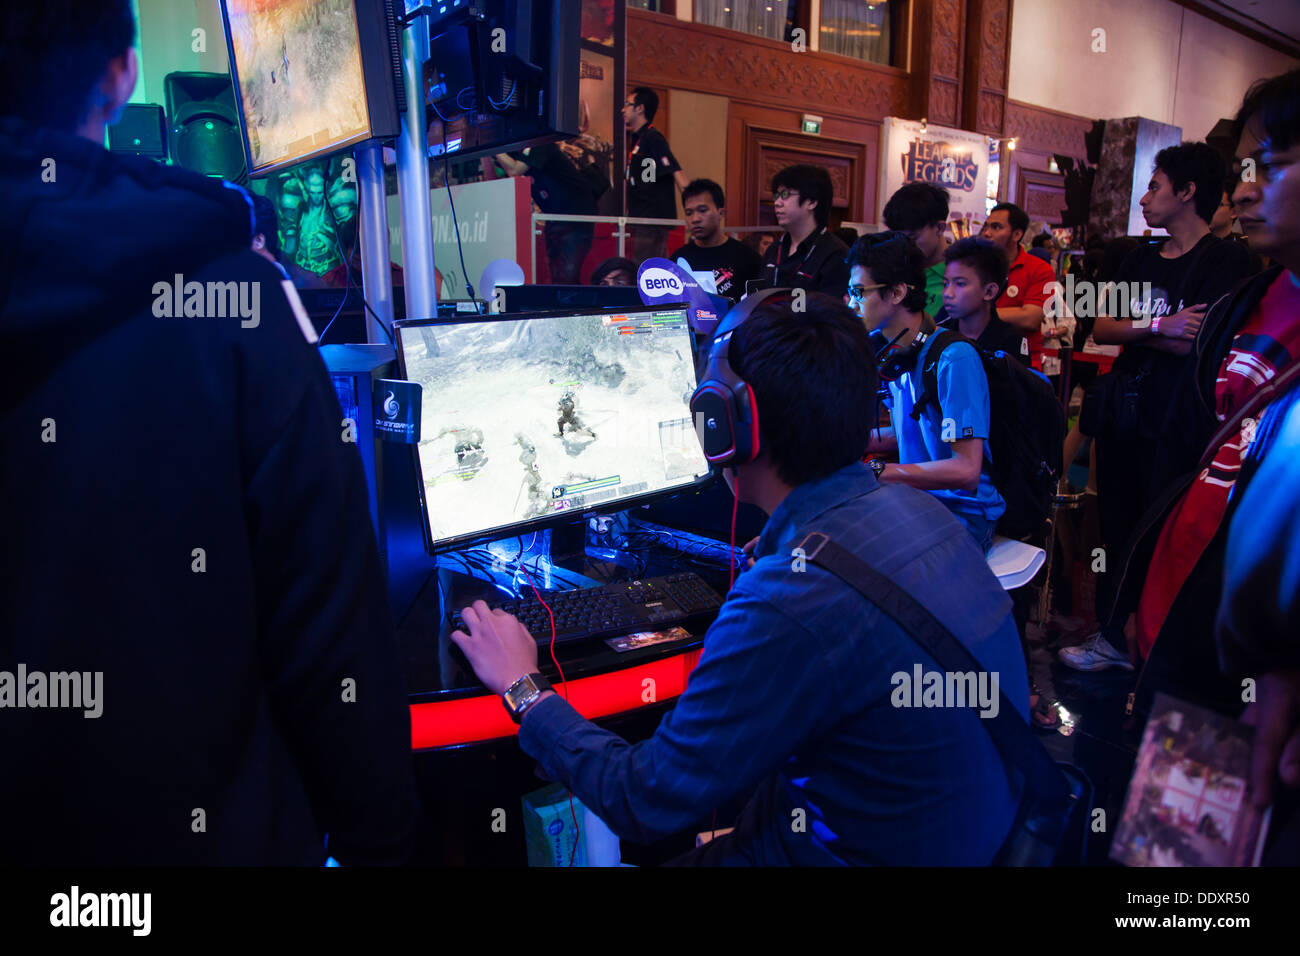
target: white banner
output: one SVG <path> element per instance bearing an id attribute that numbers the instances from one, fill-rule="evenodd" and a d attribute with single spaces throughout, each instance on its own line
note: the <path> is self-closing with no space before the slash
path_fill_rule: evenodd
<path id="1" fill-rule="evenodd" d="M 966 219 L 971 222 L 982 223 L 986 217 L 989 167 L 989 143 L 987 137 L 979 133 L 931 125 L 923 133 L 920 121 L 886 117 L 883 122 L 882 150 L 877 219 L 883 222 L 880 212 L 892 194 L 905 183 L 917 181 L 930 183 L 946 190 L 950 198 L 950 220 Z"/>
<path id="2" fill-rule="evenodd" d="M 430 190 L 435 265 L 443 281 L 437 291 L 439 300 L 468 298 L 460 263 L 461 249 L 470 281 L 477 284 L 484 268 L 496 258 L 518 259 L 517 235 L 520 230 L 527 234 L 532 218 L 517 222 L 516 189 L 521 188 L 511 177 L 451 187 L 461 242 L 459 250 L 446 188 L 441 186 Z M 388 199 L 391 259 L 401 265 L 404 259 L 401 247 L 399 196 L 391 195 Z M 527 272 L 530 263 L 526 260 L 520 263 Z M 528 190 L 525 178 L 522 188 Z"/>

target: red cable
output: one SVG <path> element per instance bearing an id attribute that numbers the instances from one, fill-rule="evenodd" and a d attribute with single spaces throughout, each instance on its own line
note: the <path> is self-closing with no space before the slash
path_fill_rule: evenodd
<path id="1" fill-rule="evenodd" d="M 734 584 L 736 559 L 734 555 L 736 536 L 736 523 L 739 499 L 739 486 L 738 469 L 733 469 L 733 508 L 730 527 L 729 576 L 728 597 Z M 711 831 L 711 839 L 716 839 L 717 811 L 715 807 L 712 817 Z"/>
<path id="2" fill-rule="evenodd" d="M 542 599 L 540 592 L 529 573 L 525 563 L 520 562 L 520 567 L 524 574 L 538 601 L 547 611 L 550 622 L 551 634 L 549 649 L 552 661 L 556 668 L 560 679 L 562 691 L 567 702 L 569 698 L 569 693 L 562 669 L 555 654 L 556 631 L 552 608 Z M 580 829 L 577 821 L 572 792 L 569 791 L 569 803 L 575 836 L 568 866 L 573 867 L 577 847 L 580 837 Z"/>

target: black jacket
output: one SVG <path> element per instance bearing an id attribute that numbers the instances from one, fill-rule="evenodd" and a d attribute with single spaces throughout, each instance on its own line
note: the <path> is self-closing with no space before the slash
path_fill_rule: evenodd
<path id="1" fill-rule="evenodd" d="M 87 719 L 81 710 L 0 708 L 0 864 L 321 864 L 328 852 L 345 864 L 400 861 L 418 813 L 409 749 L 409 718 L 358 455 L 342 439 L 340 408 L 323 364 L 290 310 L 277 269 L 249 250 L 251 207 L 244 192 L 205 177 L 109 153 L 96 143 L 0 121 L 0 181 L 5 196 L 0 263 L 0 499 L 5 510 L 0 567 L 0 672 L 102 672 L 102 716 Z M 165 318 L 155 314 L 179 274 L 185 282 L 234 281 L 258 296 L 259 314 L 246 318 Z"/>
<path id="2" fill-rule="evenodd" d="M 764 258 L 763 277 L 778 288 L 798 288 L 821 292 L 839 300 L 846 294 L 850 268 L 844 260 L 849 249 L 837 236 L 824 227 L 820 227 L 793 251 L 789 250 L 790 234 L 785 233 L 769 247 Z"/>

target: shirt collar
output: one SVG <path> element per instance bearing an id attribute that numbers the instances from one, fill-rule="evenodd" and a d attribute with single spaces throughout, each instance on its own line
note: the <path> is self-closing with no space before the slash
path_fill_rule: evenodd
<path id="1" fill-rule="evenodd" d="M 790 235 L 787 231 L 781 239 L 787 249 L 786 256 L 792 258 L 802 253 L 808 253 L 820 238 L 822 234 L 826 231 L 826 227 L 816 227 L 813 233 L 792 250 L 790 248 L 792 240 Z"/>
<path id="2" fill-rule="evenodd" d="M 830 475 L 794 488 L 769 517 L 754 551 L 754 557 L 758 558 L 781 551 L 800 528 L 830 509 L 850 500 L 877 490 L 879 485 L 874 474 L 866 464 L 857 460 Z"/>

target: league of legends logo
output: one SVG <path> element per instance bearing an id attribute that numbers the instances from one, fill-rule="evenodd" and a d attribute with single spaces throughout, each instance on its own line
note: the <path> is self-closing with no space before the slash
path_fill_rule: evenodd
<path id="1" fill-rule="evenodd" d="M 901 157 L 905 182 L 922 181 L 944 188 L 957 188 L 970 193 L 975 189 L 978 172 L 978 165 L 969 152 L 969 147 L 955 147 L 945 142 L 913 140 L 907 153 Z"/>

